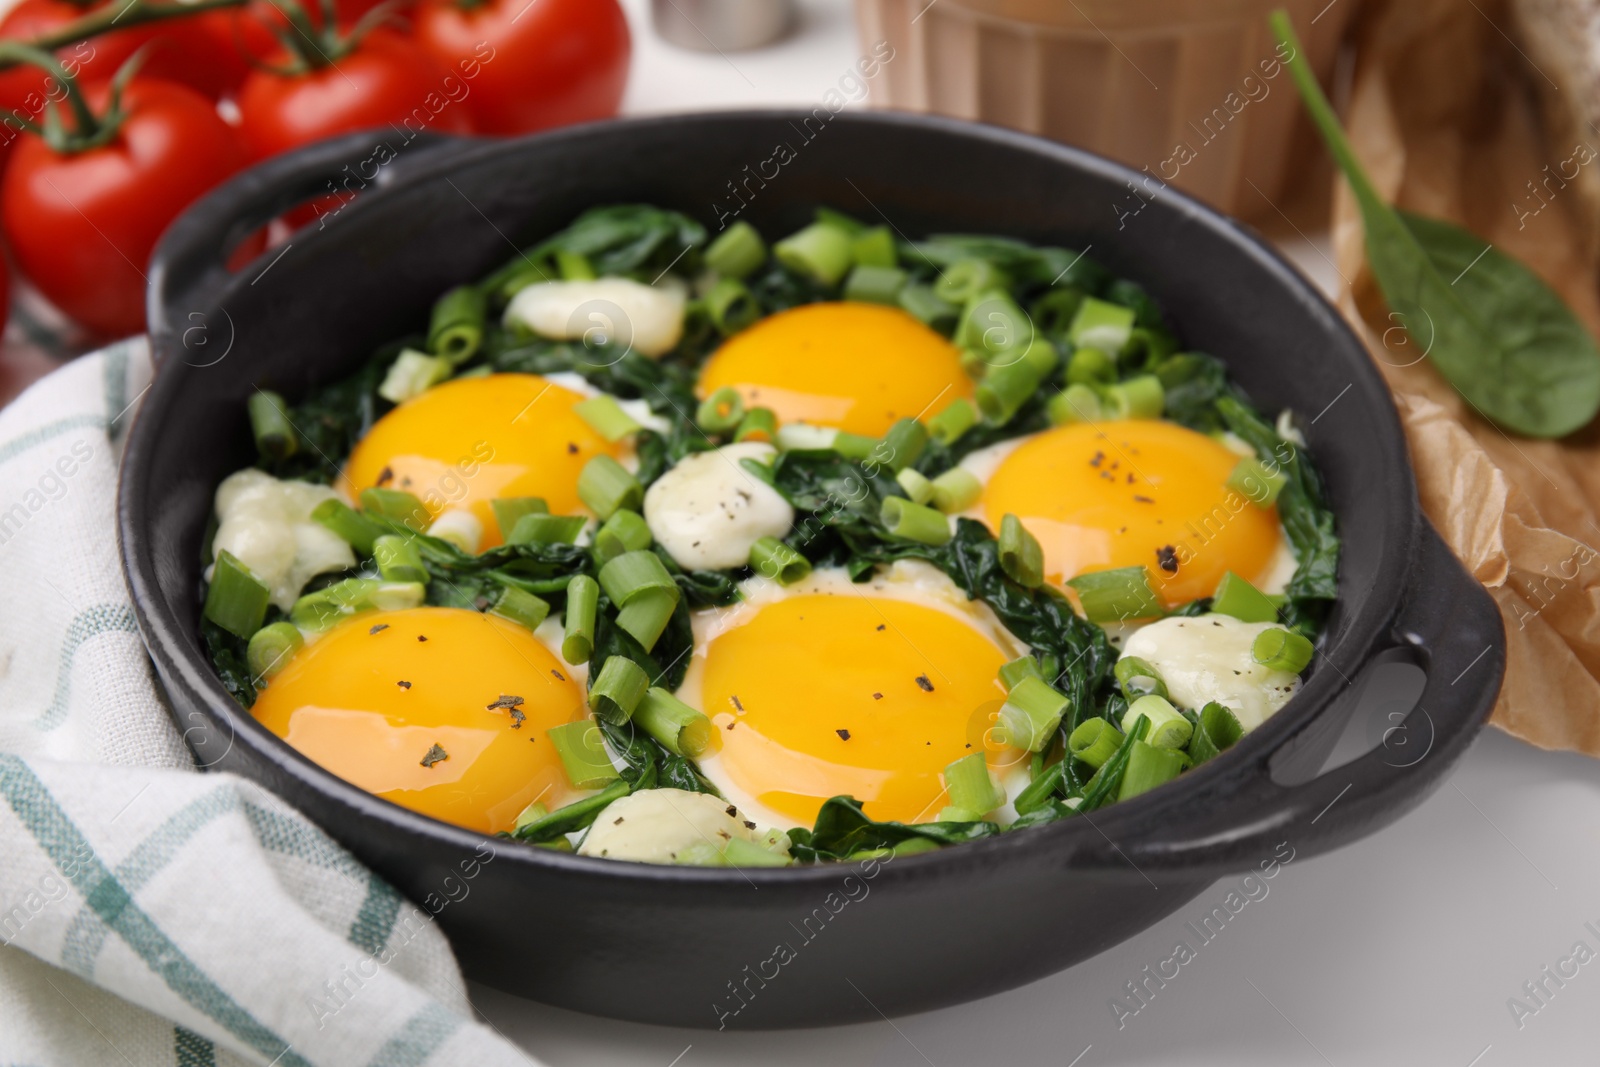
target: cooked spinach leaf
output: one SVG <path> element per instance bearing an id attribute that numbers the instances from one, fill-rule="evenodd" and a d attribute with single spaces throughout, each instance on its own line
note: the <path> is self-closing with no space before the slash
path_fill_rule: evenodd
<path id="1" fill-rule="evenodd" d="M 940 845 L 956 844 L 995 835 L 1000 832 L 998 825 L 988 822 L 907 824 L 895 821 L 881 822 L 872 819 L 864 813 L 860 802 L 849 796 L 836 796 L 824 802 L 812 829 L 789 830 L 791 855 L 803 863 L 826 859 L 843 859 L 860 851 L 891 847 L 912 840 L 925 840 Z"/>

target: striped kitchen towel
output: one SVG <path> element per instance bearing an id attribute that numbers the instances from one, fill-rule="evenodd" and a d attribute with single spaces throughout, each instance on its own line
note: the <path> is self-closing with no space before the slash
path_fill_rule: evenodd
<path id="1" fill-rule="evenodd" d="M 77 360 L 39 382 L 0 415 L 0 964 L 0 1065 L 394 1065 L 528 1065 L 528 1057 L 475 1021 L 449 945 L 430 919 L 277 797 L 234 775 L 197 773 L 155 687 L 120 573 L 114 530 L 115 483 L 122 434 L 151 376 L 144 342 L 132 340 Z"/>

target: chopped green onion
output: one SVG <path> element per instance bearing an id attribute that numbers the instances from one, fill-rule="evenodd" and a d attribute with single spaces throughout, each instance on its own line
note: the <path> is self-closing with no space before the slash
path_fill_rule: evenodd
<path id="1" fill-rule="evenodd" d="M 643 488 L 635 476 L 624 468 L 611 456 L 597 455 L 590 458 L 579 475 L 577 489 L 580 499 L 603 521 L 620 508 L 639 511 L 643 497 Z"/>
<path id="2" fill-rule="evenodd" d="M 348 578 L 300 597 L 290 609 L 290 621 L 302 631 L 317 632 L 327 629 L 348 616 L 371 610 L 400 610 L 421 606 L 427 591 L 423 584 L 414 582 L 388 582 L 367 578 Z"/>
<path id="3" fill-rule="evenodd" d="M 1272 508 L 1288 480 L 1288 476 L 1276 465 L 1270 468 L 1259 459 L 1248 457 L 1240 460 L 1225 483 L 1227 487 L 1241 494 L 1261 509 Z"/>
<path id="4" fill-rule="evenodd" d="M 910 276 L 905 271 L 892 267 L 858 265 L 851 272 L 846 281 L 843 294 L 845 300 L 850 301 L 898 306 L 900 293 Z"/>
<path id="5" fill-rule="evenodd" d="M 471 511 L 457 508 L 444 511 L 431 522 L 427 529 L 428 536 L 450 543 L 469 556 L 478 554 L 483 534 L 482 521 Z"/>
<path id="6" fill-rule="evenodd" d="M 487 314 L 487 299 L 485 293 L 477 287 L 468 285 L 447 291 L 433 306 L 427 342 L 430 350 L 453 366 L 457 366 L 474 356 L 481 345 L 485 330 Z"/>
<path id="7" fill-rule="evenodd" d="M 1041 342 L 1032 346 L 1041 352 L 1049 353 L 1047 369 L 1041 370 L 1040 365 L 1029 358 L 1022 358 L 1013 363 L 992 367 L 976 388 L 977 405 L 986 422 L 995 425 L 1005 425 L 1024 404 L 1035 396 L 1051 371 L 1057 358 L 1048 344 Z"/>
<path id="8" fill-rule="evenodd" d="M 788 867 L 793 861 L 790 857 L 776 853 L 754 842 L 739 838 L 732 838 L 723 845 L 722 858 L 726 865 L 736 868 L 749 867 Z"/>
<path id="9" fill-rule="evenodd" d="M 947 514 L 962 511 L 971 506 L 982 493 L 982 484 L 972 472 L 962 467 L 954 467 L 932 480 L 933 493 L 931 503 L 936 509 Z"/>
<path id="10" fill-rule="evenodd" d="M 932 482 L 913 468 L 907 467 L 896 473 L 896 481 L 912 502 L 924 506 L 932 499 L 933 491 Z"/>
<path id="11" fill-rule="evenodd" d="M 626 552 L 647 549 L 653 541 L 653 536 L 646 521 L 637 512 L 626 509 L 619 509 L 611 515 L 596 533 L 594 540 L 594 551 L 598 562 L 603 564 Z"/>
<path id="12" fill-rule="evenodd" d="M 556 516 L 544 514 L 531 513 L 519 518 L 510 535 L 505 538 L 506 544 L 574 544 L 587 524 L 585 516 Z"/>
<path id="13" fill-rule="evenodd" d="M 1120 783 L 1134 744 L 1143 740 L 1149 729 L 1149 720 L 1141 716 L 1121 742 L 1115 754 L 1099 768 L 1084 787 L 1081 799 L 1076 810 L 1086 812 L 1094 810 L 1111 800 Z"/>
<path id="14" fill-rule="evenodd" d="M 1003 515 L 998 542 L 999 559 L 1003 570 L 1007 577 L 1026 588 L 1032 589 L 1044 584 L 1044 559 L 1041 545 L 1014 514 Z"/>
<path id="15" fill-rule="evenodd" d="M 619 628 L 633 636 L 647 652 L 652 650 L 676 610 L 678 599 L 676 592 L 669 594 L 663 591 L 651 591 L 637 595 L 619 611 L 616 621 Z"/>
<path id="16" fill-rule="evenodd" d="M 204 608 L 205 617 L 219 627 L 241 638 L 249 639 L 261 626 L 270 600 L 270 591 L 246 566 L 226 549 L 216 556 L 210 585 L 207 591 Z"/>
<path id="17" fill-rule="evenodd" d="M 247 648 L 247 663 L 253 679 L 258 686 L 277 674 L 303 645 L 304 640 L 300 632 L 292 623 L 280 621 L 257 630 L 250 638 Z"/>
<path id="18" fill-rule="evenodd" d="M 397 535 L 388 534 L 377 537 L 373 546 L 373 557 L 383 579 L 392 582 L 428 582 L 430 577 L 415 544 L 408 538 Z"/>
<path id="19" fill-rule="evenodd" d="M 633 712 L 633 722 L 675 755 L 695 759 L 710 746 L 715 728 L 708 717 L 660 687 L 649 687 Z"/>
<path id="20" fill-rule="evenodd" d="M 554 745 L 569 780 L 574 787 L 582 789 L 600 788 L 620 777 L 605 748 L 602 731 L 593 720 L 585 719 L 560 725 L 546 731 L 546 735 Z"/>
<path id="21" fill-rule="evenodd" d="M 1201 711 L 1187 751 L 1193 763 L 1197 765 L 1210 759 L 1229 748 L 1243 736 L 1243 728 L 1231 710 L 1225 706 L 1215 702 L 1208 702 Z"/>
<path id="22" fill-rule="evenodd" d="M 1001 683 L 1008 691 L 1025 678 L 1031 677 L 1048 682 L 1044 675 L 1036 658 L 1030 655 L 1020 657 L 1001 666 L 997 674 Z"/>
<path id="23" fill-rule="evenodd" d="M 1108 384 L 1116 380 L 1117 368 L 1116 361 L 1106 353 L 1097 348 L 1083 347 L 1073 352 L 1067 368 L 1066 379 L 1069 384 L 1098 385 Z"/>
<path id="24" fill-rule="evenodd" d="M 575 665 L 587 662 L 592 654 L 600 588 L 594 578 L 581 574 L 573 577 L 567 587 L 567 600 L 564 617 L 564 636 L 561 650 L 563 659 L 569 664 Z"/>
<path id="25" fill-rule="evenodd" d="M 812 568 L 810 562 L 795 549 L 773 536 L 763 536 L 752 545 L 749 556 L 749 566 L 760 575 L 786 586 L 802 580 L 810 573 Z"/>
<path id="26" fill-rule="evenodd" d="M 878 439 L 838 430 L 833 439 L 832 448 L 846 458 L 859 461 L 867 459 L 882 442 Z"/>
<path id="27" fill-rule="evenodd" d="M 606 594 L 615 604 L 625 605 L 643 591 L 677 591 L 677 586 L 656 552 L 635 550 L 608 561 L 599 573 L 599 582 Z"/>
<path id="28" fill-rule="evenodd" d="M 1137 740 L 1133 745 L 1120 785 L 1117 797 L 1119 802 L 1148 791 L 1177 777 L 1189 764 L 1188 758 L 1182 751 Z"/>
<path id="29" fill-rule="evenodd" d="M 1032 751 L 1042 751 L 1051 739 L 1070 703 L 1068 699 L 1041 680 L 1029 677 L 1021 680 L 1011 689 L 998 717 L 998 733 L 1006 743 Z"/>
<path id="30" fill-rule="evenodd" d="M 1136 317 L 1135 310 L 1089 297 L 1082 301 L 1068 331 L 1068 338 L 1075 348 L 1093 347 L 1112 355 L 1120 353 L 1130 338 Z"/>
<path id="31" fill-rule="evenodd" d="M 1126 621 L 1152 617 L 1161 613 L 1161 607 L 1150 584 L 1148 571 L 1142 565 L 1079 575 L 1066 583 L 1076 591 L 1086 617 L 1092 622 Z"/>
<path id="32" fill-rule="evenodd" d="M 525 807 L 515 820 L 513 828 L 513 834 L 534 823 L 545 818 L 550 814 L 548 808 L 542 802 L 534 801 Z"/>
<path id="33" fill-rule="evenodd" d="M 572 406 L 572 411 L 583 419 L 596 433 L 609 442 L 616 442 L 642 429 L 641 425 L 621 407 L 615 398 L 602 393 Z"/>
<path id="34" fill-rule="evenodd" d="M 708 434 L 726 434 L 737 428 L 744 415 L 744 403 L 738 391 L 731 387 L 721 387 L 700 403 L 696 413 L 695 421 L 700 428 Z"/>
<path id="35" fill-rule="evenodd" d="M 711 287 L 704 298 L 706 308 L 714 327 L 725 337 L 743 330 L 762 316 L 761 306 L 742 281 L 731 278 L 722 278 Z"/>
<path id="36" fill-rule="evenodd" d="M 870 458 L 896 472 L 915 463 L 925 450 L 929 439 L 928 431 L 917 419 L 908 417 L 899 420 L 893 424 L 878 447 L 873 450 Z"/>
<path id="37" fill-rule="evenodd" d="M 1052 337 L 1059 336 L 1064 337 L 1085 297 L 1085 293 L 1068 282 L 1061 287 L 1049 290 L 1034 301 L 1030 308 L 1030 313 L 1041 331 Z"/>
<path id="38" fill-rule="evenodd" d="M 1169 696 L 1167 688 L 1164 681 L 1154 667 L 1142 658 L 1124 655 L 1114 665 L 1114 674 L 1125 697 L 1131 702 L 1142 696 L 1152 694 L 1165 698 Z"/>
<path id="39" fill-rule="evenodd" d="M 675 610 L 681 593 L 657 555 L 649 551 L 632 551 L 610 560 L 600 569 L 599 582 L 612 602 L 620 606 L 616 625 L 637 639 L 646 652 L 653 648 Z"/>
<path id="40" fill-rule="evenodd" d="M 993 780 L 987 766 L 986 755 L 982 752 L 975 752 L 951 762 L 944 770 L 944 781 L 952 805 L 982 814 L 994 810 L 1005 803 L 1006 796 Z"/>
<path id="41" fill-rule="evenodd" d="M 258 453 L 265 459 L 281 460 L 296 453 L 299 447 L 299 437 L 287 414 L 285 400 L 277 393 L 258 389 L 247 400 L 247 411 Z"/>
<path id="42" fill-rule="evenodd" d="M 727 862 L 721 849 L 708 839 L 702 839 L 691 843 L 672 854 L 672 861 L 676 866 L 719 867 L 726 866 Z"/>
<path id="43" fill-rule="evenodd" d="M 401 351 L 390 366 L 385 377 L 376 390 L 380 396 L 396 404 L 412 399 L 450 376 L 452 364 L 442 357 L 435 357 L 409 348 Z"/>
<path id="44" fill-rule="evenodd" d="M 942 823 L 968 823 L 982 821 L 982 813 L 967 808 L 952 805 L 942 808 L 934 821 Z"/>
<path id="45" fill-rule="evenodd" d="M 311 518 L 336 534 L 360 554 L 370 556 L 375 539 L 382 534 L 383 528 L 372 522 L 340 500 L 329 498 L 316 506 L 311 513 Z"/>
<path id="46" fill-rule="evenodd" d="M 927 545 L 943 545 L 951 539 L 951 532 L 945 515 L 933 509 L 899 497 L 886 497 L 881 505 L 880 518 L 891 535 Z"/>
<path id="47" fill-rule="evenodd" d="M 991 369 L 1012 364 L 1023 359 L 1044 361 L 1046 351 L 1051 358 L 1051 370 L 1056 359 L 1053 347 L 1037 339 L 1032 323 L 1010 294 L 1001 288 L 977 293 L 966 302 L 963 313 L 952 339 L 959 347 L 984 353 L 983 362 Z"/>
<path id="48" fill-rule="evenodd" d="M 1086 720 L 1073 730 L 1068 739 L 1068 750 L 1071 756 L 1097 769 L 1104 765 L 1116 752 L 1123 741 L 1123 734 L 1110 722 L 1102 718 L 1092 718 Z"/>
<path id="49" fill-rule="evenodd" d="M 852 265 L 852 235 L 842 227 L 828 222 L 817 222 L 778 242 L 772 251 L 780 263 L 796 273 L 807 276 L 826 286 L 835 286 L 841 281 Z"/>
<path id="50" fill-rule="evenodd" d="M 596 279 L 597 275 L 593 266 L 583 254 L 567 250 L 557 250 L 554 254 L 555 264 L 562 280 L 577 281 L 587 281 Z"/>
<path id="51" fill-rule="evenodd" d="M 886 269 L 896 267 L 898 262 L 897 251 L 893 235 L 888 227 L 882 226 L 867 229 L 855 236 L 852 243 L 852 257 L 855 263 L 861 266 Z"/>
<path id="52" fill-rule="evenodd" d="M 1082 384 L 1070 384 L 1065 390 L 1051 398 L 1047 405 L 1047 413 L 1052 424 L 1057 426 L 1083 422 L 1094 422 L 1106 417 L 1102 409 L 1100 398 L 1092 387 Z"/>
<path id="53" fill-rule="evenodd" d="M 938 297 L 932 287 L 919 283 L 907 283 L 899 292 L 897 300 L 899 306 L 925 325 L 936 328 L 955 322 L 960 314 L 961 308 Z"/>
<path id="54" fill-rule="evenodd" d="M 649 686 L 649 675 L 635 662 L 623 656 L 613 655 L 607 659 L 598 674 L 591 683 L 589 695 L 589 706 L 600 719 L 615 724 L 625 723 L 634 713 Z"/>
<path id="55" fill-rule="evenodd" d="M 1273 628 L 1259 633 L 1252 644 L 1252 654 L 1255 661 L 1273 670 L 1296 674 L 1304 670 L 1313 657 L 1314 648 L 1310 640 L 1299 634 L 1285 629 Z"/>
<path id="56" fill-rule="evenodd" d="M 706 249 L 704 257 L 705 266 L 725 278 L 743 279 L 755 271 L 767 260 L 766 246 L 759 233 L 752 225 L 744 221 L 737 221 L 714 240 Z"/>
<path id="57" fill-rule="evenodd" d="M 505 586 L 489 613 L 519 624 L 531 631 L 536 629 L 548 616 L 551 608 L 548 602 L 533 594 L 514 586 Z"/>
<path id="58" fill-rule="evenodd" d="M 520 497 L 516 498 L 496 498 L 490 502 L 503 540 L 509 539 L 517 524 L 524 516 L 532 514 L 549 514 L 548 507 L 544 499 L 536 497 Z"/>
<path id="59" fill-rule="evenodd" d="M 993 290 L 1003 290 L 1009 287 L 1009 279 L 996 267 L 987 260 L 979 259 L 962 259 L 945 268 L 933 285 L 933 292 L 938 298 L 952 304 L 963 305 L 982 292 Z"/>
<path id="60" fill-rule="evenodd" d="M 1125 419 L 1154 419 L 1161 417 L 1165 402 L 1164 391 L 1159 378 L 1154 375 L 1142 375 L 1102 388 L 1102 406 L 1108 418 Z"/>
<path id="61" fill-rule="evenodd" d="M 1233 572 L 1228 570 L 1219 583 L 1212 602 L 1211 610 L 1249 623 L 1276 622 L 1278 618 L 1278 605 L 1273 599 Z"/>
<path id="62" fill-rule="evenodd" d="M 777 434 L 777 422 L 775 413 L 767 407 L 756 407 L 748 410 L 734 433 L 734 442 L 749 440 L 773 443 Z"/>
<path id="63" fill-rule="evenodd" d="M 780 449 L 785 451 L 808 450 L 826 450 L 834 448 L 834 443 L 839 431 L 831 428 L 814 426 L 804 423 L 786 423 L 778 428 L 775 442 Z"/>
<path id="64" fill-rule="evenodd" d="M 1148 694 L 1132 701 L 1124 714 L 1122 723 L 1124 731 L 1128 731 L 1141 714 L 1152 724 L 1146 738 L 1151 745 L 1163 748 L 1181 749 L 1188 743 L 1193 731 L 1193 724 L 1163 696 Z"/>
<path id="65" fill-rule="evenodd" d="M 407 491 L 376 487 L 369 487 L 360 493 L 359 500 L 362 510 L 401 523 L 416 532 L 423 532 L 431 520 L 429 513 L 418 497 Z"/>
<path id="66" fill-rule="evenodd" d="M 933 439 L 943 444 L 950 444 L 976 425 L 977 413 L 971 403 L 964 398 L 957 398 L 936 415 L 928 420 L 927 427 Z"/>

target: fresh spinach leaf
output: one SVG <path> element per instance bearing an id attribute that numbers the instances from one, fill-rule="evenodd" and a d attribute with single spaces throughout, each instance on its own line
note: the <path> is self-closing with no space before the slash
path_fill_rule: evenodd
<path id="1" fill-rule="evenodd" d="M 1286 12 L 1273 14 L 1273 28 L 1280 42 L 1295 53 L 1288 65 L 1304 103 L 1354 193 L 1362 214 L 1368 261 L 1394 317 L 1441 374 L 1481 414 L 1505 428 L 1532 437 L 1561 437 L 1588 424 L 1600 408 L 1600 349 L 1558 295 L 1522 264 L 1451 223 L 1398 212 L 1384 202 L 1364 171 L 1306 61 Z"/>

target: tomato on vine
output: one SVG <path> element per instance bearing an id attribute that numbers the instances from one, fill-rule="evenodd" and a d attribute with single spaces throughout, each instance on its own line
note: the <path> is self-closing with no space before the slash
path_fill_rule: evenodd
<path id="1" fill-rule="evenodd" d="M 422 0 L 414 14 L 414 39 L 441 64 L 465 71 L 469 62 L 482 64 L 463 102 L 479 133 L 511 135 L 615 115 L 626 85 L 631 46 L 627 21 L 616 0 Z M 493 58 L 484 61 L 484 45 Z"/>
<path id="2" fill-rule="evenodd" d="M 0 44 L 0 58 L 21 58 L 52 75 L 62 86 L 63 101 L 45 110 L 41 123 L 11 117 L 30 132 L 17 144 L 0 186 L 0 218 L 19 269 L 62 311 L 96 333 L 115 337 L 144 329 L 145 266 L 160 234 L 186 206 L 242 167 L 243 155 L 234 130 L 220 118 L 211 100 L 185 85 L 154 79 L 131 80 L 137 61 L 124 66 L 111 82 L 85 89 L 50 55 L 18 44 Z"/>
<path id="3" fill-rule="evenodd" d="M 347 30 L 339 28 L 329 14 L 333 0 L 322 0 L 322 17 L 316 21 L 297 8 L 284 8 L 293 30 L 278 33 L 282 47 L 269 65 L 257 68 L 246 80 L 238 96 L 241 135 L 252 160 L 260 160 L 316 140 L 372 128 L 390 128 L 447 133 L 471 133 L 471 121 L 450 86 L 461 81 L 410 40 L 377 24 L 386 16 L 380 9 L 369 13 Z"/>

